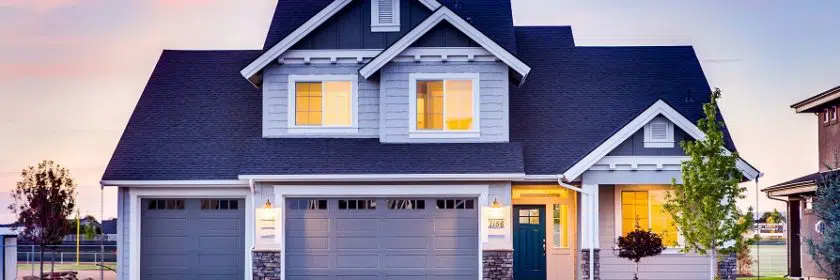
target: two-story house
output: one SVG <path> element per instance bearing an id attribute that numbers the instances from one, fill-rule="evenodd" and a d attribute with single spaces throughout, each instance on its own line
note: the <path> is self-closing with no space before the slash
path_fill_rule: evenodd
<path id="1" fill-rule="evenodd" d="M 693 49 L 685 46 L 643 47 L 576 47 L 570 26 L 514 26 L 509 0 L 279 0 L 263 50 L 163 51 L 104 174 L 101 184 L 118 188 L 119 234 L 118 273 L 121 279 L 509 279 L 630 279 L 634 266 L 613 252 L 616 237 L 633 228 L 636 220 L 664 235 L 669 248 L 664 255 L 644 261 L 641 268 L 644 279 L 709 279 L 709 257 L 678 253 L 680 235 L 661 205 L 673 179 L 681 181 L 680 163 L 687 159 L 678 142 L 705 137 L 693 123 L 703 117 L 702 104 L 709 101 L 710 88 Z M 738 162 L 747 181 L 760 173 L 744 161 Z M 736 150 L 727 130 L 727 148 Z"/>
<path id="2" fill-rule="evenodd" d="M 808 252 L 807 239 L 819 240 L 821 235 L 821 222 L 813 213 L 813 201 L 819 180 L 828 172 L 833 172 L 840 167 L 840 125 L 838 125 L 838 107 L 840 107 L 840 87 L 836 87 L 790 106 L 798 113 L 808 113 L 813 114 L 817 117 L 818 127 L 818 158 L 819 172 L 807 175 L 763 189 L 769 198 L 782 201 L 787 204 L 788 218 L 787 229 L 788 276 L 803 279 L 826 279 L 830 276 L 823 272 Z"/>

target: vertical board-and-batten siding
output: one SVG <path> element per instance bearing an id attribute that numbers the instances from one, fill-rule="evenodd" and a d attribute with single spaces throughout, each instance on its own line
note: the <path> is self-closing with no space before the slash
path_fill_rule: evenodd
<path id="1" fill-rule="evenodd" d="M 601 280 L 621 280 L 632 279 L 635 266 L 633 262 L 617 257 L 617 253 L 611 249 L 616 247 L 615 224 L 615 187 L 611 185 L 601 185 L 599 197 L 600 250 L 600 270 Z M 709 279 L 709 257 L 704 256 L 676 254 L 664 254 L 659 256 L 642 259 L 639 268 L 639 278 L 653 280 L 671 280 L 675 279 L 686 280 L 704 280 Z"/>
<path id="2" fill-rule="evenodd" d="M 117 234 L 119 238 L 118 249 L 119 259 L 117 263 L 117 269 L 118 279 L 129 279 L 130 271 L 130 236 L 131 234 L 129 229 L 130 223 L 130 217 L 131 213 L 130 209 L 129 188 L 120 187 L 118 189 L 118 199 L 117 203 L 118 209 L 118 221 Z"/>
<path id="3" fill-rule="evenodd" d="M 508 126 L 509 116 L 508 100 L 509 89 L 508 66 L 501 62 L 407 62 L 405 63 L 389 63 L 380 70 L 380 111 L 382 115 L 380 123 L 380 141 L 384 143 L 465 143 L 490 142 L 509 142 L 509 130 Z M 435 139 L 413 138 L 409 137 L 410 108 L 409 77 L 411 73 L 479 73 L 480 138 L 449 138 Z"/>
<path id="4" fill-rule="evenodd" d="M 671 123 L 674 130 L 674 148 L 646 148 L 644 145 L 644 141 L 645 127 L 639 130 L 609 153 L 608 156 L 684 156 L 685 154 L 680 145 L 680 141 L 693 140 L 693 138 L 677 126 L 662 116 L 658 116 L 653 120 L 659 120 L 664 119 L 670 123 Z"/>
<path id="5" fill-rule="evenodd" d="M 358 75 L 359 64 L 339 64 L 279 65 L 275 64 L 270 66 L 264 71 L 263 94 L 263 137 L 291 138 L 300 137 L 373 138 L 379 137 L 379 85 L 374 81 L 365 79 Z M 289 75 L 356 75 L 358 80 L 358 113 L 355 117 L 359 118 L 358 125 L 358 133 L 352 134 L 332 134 L 288 133 L 289 87 Z"/>

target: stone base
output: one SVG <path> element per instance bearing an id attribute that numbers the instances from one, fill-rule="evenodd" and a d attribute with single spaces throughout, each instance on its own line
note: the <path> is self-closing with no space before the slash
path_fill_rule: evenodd
<path id="1" fill-rule="evenodd" d="M 584 249 L 580 251 L 580 259 L 581 259 L 580 263 L 581 269 L 581 279 L 588 280 L 600 280 L 600 249 L 594 249 L 594 275 L 595 279 L 590 279 L 589 272 L 590 269 L 589 264 L 590 266 L 589 258 L 590 258 L 588 249 Z"/>
<path id="2" fill-rule="evenodd" d="M 281 269 L 282 259 L 280 251 L 253 251 L 253 280 L 281 280 Z"/>
<path id="3" fill-rule="evenodd" d="M 721 280 L 735 280 L 737 273 L 737 254 L 733 253 L 723 257 L 718 263 L 718 267 L 719 275 Z"/>
<path id="4" fill-rule="evenodd" d="M 513 280 L 513 250 L 485 250 L 483 253 L 483 279 L 488 280 Z"/>

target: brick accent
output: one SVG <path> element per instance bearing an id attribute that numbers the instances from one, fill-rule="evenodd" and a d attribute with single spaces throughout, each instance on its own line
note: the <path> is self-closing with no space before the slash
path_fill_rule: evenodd
<path id="1" fill-rule="evenodd" d="M 483 252 L 483 279 L 488 280 L 513 280 L 513 250 L 487 250 Z"/>
<path id="2" fill-rule="evenodd" d="M 733 253 L 723 257 L 718 263 L 718 267 L 719 275 L 721 280 L 735 280 L 737 273 L 737 257 L 735 253 Z"/>
<path id="3" fill-rule="evenodd" d="M 589 280 L 589 249 L 582 249 L 580 252 L 581 259 L 580 263 L 581 269 L 581 279 L 585 280 Z M 594 264 L 594 276 L 596 278 L 591 280 L 600 280 L 600 249 L 595 249 L 594 252 L 595 263 Z"/>
<path id="4" fill-rule="evenodd" d="M 282 260 L 280 251 L 253 251 L 253 280 L 281 280 L 281 268 Z"/>

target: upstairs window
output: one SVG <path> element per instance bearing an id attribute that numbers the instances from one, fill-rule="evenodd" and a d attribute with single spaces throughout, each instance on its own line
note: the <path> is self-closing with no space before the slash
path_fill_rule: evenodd
<path id="1" fill-rule="evenodd" d="M 823 114 L 823 123 L 827 125 L 830 121 L 830 114 L 829 109 L 824 109 Z"/>
<path id="2" fill-rule="evenodd" d="M 315 75 L 311 76 L 303 75 L 290 75 L 289 80 L 289 124 L 290 132 L 295 130 L 302 131 L 331 132 L 354 132 L 357 125 L 356 115 L 357 83 L 357 76 L 345 76 Z M 349 128 L 354 130 L 345 130 Z"/>
<path id="3" fill-rule="evenodd" d="M 837 120 L 837 106 L 832 106 L 830 110 L 831 117 L 830 119 L 832 123 L 835 123 Z"/>
<path id="4" fill-rule="evenodd" d="M 447 74 L 410 74 L 411 123 L 410 136 L 419 138 L 426 137 L 478 137 L 479 120 L 478 97 L 478 74 L 462 74 L 451 73 Z"/>
<path id="5" fill-rule="evenodd" d="M 371 8 L 371 32 L 400 32 L 400 0 L 371 0 L 372 7 Z"/>
<path id="6" fill-rule="evenodd" d="M 674 132 L 673 123 L 664 118 L 655 118 L 644 127 L 644 148 L 674 148 Z"/>

